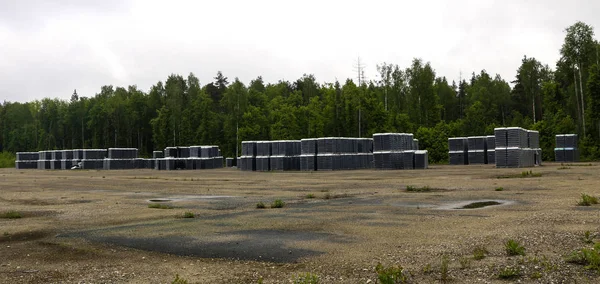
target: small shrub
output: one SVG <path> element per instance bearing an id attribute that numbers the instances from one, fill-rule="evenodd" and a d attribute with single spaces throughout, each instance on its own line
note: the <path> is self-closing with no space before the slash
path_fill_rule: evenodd
<path id="1" fill-rule="evenodd" d="M 305 197 L 308 199 L 314 199 L 315 197 L 315 195 L 311 193 L 309 195 L 308 193 Z"/>
<path id="2" fill-rule="evenodd" d="M 409 186 L 406 187 L 406 191 L 411 192 L 429 192 L 433 190 L 433 189 L 428 186 L 417 187 L 409 185 Z"/>
<path id="3" fill-rule="evenodd" d="M 502 191 L 505 189 L 502 187 L 498 187 L 494 190 L 497 191 Z"/>
<path id="4" fill-rule="evenodd" d="M 305 275 L 301 275 L 297 276 L 293 283 L 296 284 L 317 284 L 319 283 L 319 279 L 318 275 L 310 273 L 306 273 Z"/>
<path id="5" fill-rule="evenodd" d="M 170 283 L 173 284 L 188 284 L 188 281 L 182 278 L 181 279 L 177 273 L 175 279 Z"/>
<path id="6" fill-rule="evenodd" d="M 331 199 L 331 197 L 332 197 L 330 193 L 326 193 L 323 198 L 326 199 Z"/>
<path id="7" fill-rule="evenodd" d="M 474 249 L 473 254 L 473 258 L 476 260 L 480 260 L 484 258 L 489 252 L 483 247 L 478 247 Z"/>
<path id="8" fill-rule="evenodd" d="M 505 248 L 508 256 L 515 256 L 519 255 L 523 256 L 525 255 L 525 251 L 524 247 L 520 245 L 517 241 L 510 239 L 505 244 Z"/>
<path id="9" fill-rule="evenodd" d="M 586 231 L 584 234 L 583 238 L 583 242 L 589 244 L 595 243 L 594 242 L 594 237 L 595 237 L 590 231 Z"/>
<path id="10" fill-rule="evenodd" d="M 498 277 L 499 279 L 508 280 L 509 280 L 521 277 L 521 273 L 519 269 L 517 268 L 510 267 L 506 267 L 500 271 Z"/>
<path id="11" fill-rule="evenodd" d="M 148 205 L 148 208 L 161 209 L 172 209 L 175 207 L 165 204 L 153 203 Z"/>
<path id="12" fill-rule="evenodd" d="M 589 194 L 582 193 L 581 195 L 581 199 L 577 204 L 577 205 L 582 206 L 590 206 L 594 204 L 598 204 L 598 200 L 596 197 L 588 195 Z"/>
<path id="13" fill-rule="evenodd" d="M 460 265 L 461 269 L 466 269 L 471 267 L 471 259 L 466 257 L 461 257 L 459 260 Z"/>
<path id="14" fill-rule="evenodd" d="M 432 272 L 432 268 L 430 263 L 426 264 L 423 268 L 423 273 L 426 274 L 430 274 Z"/>
<path id="15" fill-rule="evenodd" d="M 521 173 L 521 177 L 523 178 L 534 177 L 540 177 L 543 175 L 540 173 L 534 173 L 534 172 L 530 170 L 531 171 L 524 171 Z"/>
<path id="16" fill-rule="evenodd" d="M 440 271 L 441 274 L 440 279 L 443 282 L 445 282 L 449 280 L 449 273 L 448 275 L 449 270 L 448 268 L 449 264 L 449 260 L 448 256 L 444 255 L 441 260 Z"/>
<path id="17" fill-rule="evenodd" d="M 10 211 L 0 214 L 0 218 L 7 219 L 17 219 L 22 218 L 22 214 L 20 212 L 14 211 Z"/>
<path id="18" fill-rule="evenodd" d="M 283 208 L 285 206 L 285 202 L 281 201 L 283 200 L 278 199 L 272 202 L 274 203 L 271 204 L 271 208 Z"/>
<path id="19" fill-rule="evenodd" d="M 385 268 L 380 262 L 376 267 L 376 271 L 378 275 L 378 279 L 381 284 L 390 284 L 407 283 L 407 277 L 402 267 L 400 266 L 392 266 Z"/>
<path id="20" fill-rule="evenodd" d="M 600 274 L 600 243 L 596 243 L 592 249 L 585 248 L 579 251 L 574 252 L 568 257 L 566 261 L 572 263 L 584 265 L 586 269 L 594 270 Z"/>
<path id="21" fill-rule="evenodd" d="M 195 218 L 195 214 L 192 212 L 186 212 L 183 214 L 183 218 Z"/>
<path id="22" fill-rule="evenodd" d="M 259 202 L 256 204 L 256 208 L 259 209 L 265 209 L 266 207 L 266 206 L 263 202 Z"/>
<path id="23" fill-rule="evenodd" d="M 530 278 L 533 279 L 540 279 L 542 276 L 541 272 L 537 271 L 535 271 L 531 273 Z"/>

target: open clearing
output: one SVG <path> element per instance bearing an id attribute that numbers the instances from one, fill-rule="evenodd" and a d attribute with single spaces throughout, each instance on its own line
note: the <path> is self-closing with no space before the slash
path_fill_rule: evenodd
<path id="1" fill-rule="evenodd" d="M 22 218 L 0 218 L 0 283 L 171 283 L 177 274 L 191 283 L 255 283 L 262 278 L 265 283 L 290 283 L 299 275 L 309 272 L 318 275 L 322 283 L 376 283 L 375 265 L 402 265 L 412 283 L 437 283 L 445 279 L 458 283 L 478 283 L 503 282 L 497 275 L 507 267 L 517 268 L 520 281 L 535 283 L 599 283 L 598 272 L 564 261 L 573 250 L 592 246 L 583 240 L 586 230 L 594 237 L 600 230 L 600 204 L 588 207 L 576 206 L 582 192 L 600 197 L 600 166 L 595 164 L 582 166 L 547 163 L 542 167 L 523 169 L 497 169 L 490 165 L 468 166 L 432 166 L 429 170 L 409 171 L 270 172 L 243 172 L 232 169 L 160 172 L 149 170 L 114 171 L 49 171 L 0 169 L 0 213 L 15 211 L 21 213 Z M 507 256 L 504 244 L 509 239 L 517 240 L 525 249 L 526 256 Z M 475 248 L 483 248 L 489 252 L 482 260 L 472 259 Z M 524 170 L 542 173 L 541 177 L 518 178 Z M 284 208 L 268 208 L 276 198 L 285 201 Z M 446 256 L 448 260 L 447 276 L 443 274 L 442 261 Z M 167 209 L 149 208 L 149 204 L 162 204 Z M 196 218 L 181 218 L 185 212 L 192 212 Z M 407 186 L 425 189 L 417 192 L 407 191 Z M 482 208 L 458 209 L 470 204 Z M 263 202 L 267 208 L 257 209 L 257 202 Z"/>

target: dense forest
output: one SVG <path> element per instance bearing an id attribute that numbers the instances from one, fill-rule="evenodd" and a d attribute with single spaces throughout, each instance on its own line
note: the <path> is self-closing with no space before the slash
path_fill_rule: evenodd
<path id="1" fill-rule="evenodd" d="M 185 77 L 173 73 L 163 82 L 158 82 L 146 93 L 135 86 L 123 87 L 103 86 L 95 97 L 73 95 L 69 101 L 49 98 L 25 103 L 7 102 L 0 104 L 0 152 L 32 151 L 47 149 L 138 147 L 142 155 L 149 155 L 154 150 L 177 145 L 219 145 L 226 156 L 233 156 L 242 140 L 272 140 L 332 136 L 368 137 L 377 132 L 403 132 L 414 133 L 422 148 L 430 150 L 430 162 L 447 162 L 447 137 L 492 134 L 495 127 L 519 126 L 540 131 L 544 160 L 553 160 L 554 133 L 579 133 L 581 153 L 583 159 L 600 159 L 600 97 L 599 42 L 594 39 L 594 28 L 580 21 L 565 29 L 564 42 L 560 50 L 560 59 L 553 68 L 529 56 L 524 56 L 514 78 L 502 78 L 484 69 L 459 82 L 450 81 L 435 72 L 434 66 L 421 59 L 415 59 L 406 67 L 385 63 L 377 65 L 379 81 L 347 80 L 343 82 L 321 83 L 312 75 L 305 75 L 293 82 L 266 83 L 259 76 L 247 85 L 236 78 L 231 80 L 219 71 L 212 82 L 202 85 L 193 73 Z"/>

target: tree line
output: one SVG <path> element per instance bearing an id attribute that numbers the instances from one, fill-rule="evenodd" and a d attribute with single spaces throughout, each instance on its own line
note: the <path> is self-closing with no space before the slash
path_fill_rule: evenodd
<path id="1" fill-rule="evenodd" d="M 544 160 L 553 160 L 554 135 L 561 133 L 579 133 L 581 154 L 586 159 L 600 159 L 600 95 L 599 42 L 594 39 L 594 28 L 580 21 L 565 29 L 565 39 L 560 51 L 561 56 L 554 68 L 525 55 L 511 82 L 486 70 L 472 73 L 470 78 L 457 82 L 438 75 L 431 64 L 420 59 L 414 59 L 409 67 L 402 67 L 395 64 L 383 63 L 377 66 L 378 79 L 357 84 L 351 79 L 341 82 L 319 83 L 313 75 L 305 75 L 295 81 L 264 82 L 260 76 L 246 85 L 236 78 L 231 81 L 219 71 L 213 81 L 204 85 L 191 73 L 186 77 L 173 73 L 163 82 L 157 82 L 147 93 L 134 86 L 124 87 L 102 86 L 94 97 L 79 96 L 75 93 L 67 100 L 45 98 L 30 102 L 4 102 L 0 104 L 0 152 L 33 151 L 48 149 L 135 147 L 145 156 L 168 146 L 191 145 L 218 145 L 227 157 L 240 153 L 239 144 L 245 140 L 274 140 L 332 136 L 367 137 L 379 132 L 401 132 L 414 133 L 422 148 L 429 150 L 431 163 L 447 161 L 447 137 L 492 134 L 495 127 L 518 126 L 539 131 Z"/>

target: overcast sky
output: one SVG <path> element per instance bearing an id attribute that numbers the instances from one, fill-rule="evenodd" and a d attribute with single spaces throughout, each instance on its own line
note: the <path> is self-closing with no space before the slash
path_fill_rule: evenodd
<path id="1" fill-rule="evenodd" d="M 501 1 L 411 1 L 389 0 L 350 1 L 306 0 L 299 1 L 227 0 L 212 1 L 84 0 L 0 0 L 0 101 L 28 101 L 47 97 L 68 99 L 75 88 L 81 96 L 94 96 L 102 85 L 128 86 L 135 85 L 145 91 L 172 73 L 186 75 L 193 71 L 203 85 L 209 83 L 219 69 L 232 81 L 236 77 L 246 83 L 260 75 L 268 82 L 283 80 L 293 81 L 305 74 L 314 74 L 320 83 L 356 77 L 353 66 L 359 56 L 366 66 L 365 74 L 368 79 L 377 80 L 376 65 L 385 62 L 408 67 L 412 58 L 417 57 L 430 62 L 438 75 L 457 81 L 462 71 L 463 78 L 484 69 L 511 82 L 523 56 L 534 57 L 554 68 L 564 36 L 564 29 L 577 21 L 582 21 L 598 29 L 600 25 L 600 0 L 548 1 L 507 0 Z"/>

